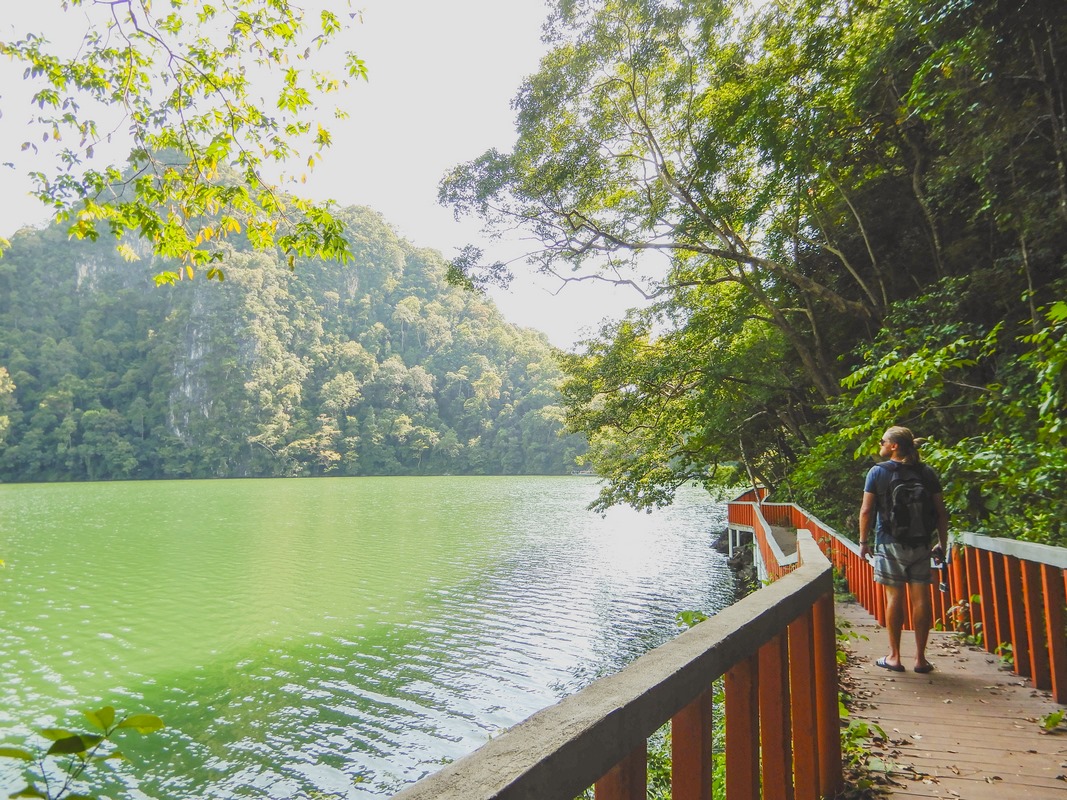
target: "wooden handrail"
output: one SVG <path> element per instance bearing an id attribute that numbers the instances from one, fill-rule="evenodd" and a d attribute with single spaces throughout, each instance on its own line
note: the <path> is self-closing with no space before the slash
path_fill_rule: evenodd
<path id="1" fill-rule="evenodd" d="M 842 787 L 831 566 L 810 535 L 799 534 L 799 565 L 782 579 L 750 595 L 609 676 L 525 720 L 472 753 L 402 791 L 395 800 L 485 800 L 489 798 L 570 800 L 594 784 L 597 800 L 645 800 L 646 738 L 669 720 L 672 726 L 674 800 L 708 800 L 711 788 L 711 683 L 724 675 L 727 707 L 726 779 L 730 800 L 758 800 L 762 786 L 778 786 L 798 800 L 832 796 Z"/>
<path id="2" fill-rule="evenodd" d="M 949 562 L 941 571 L 942 590 L 936 584 L 929 587 L 935 623 L 947 630 L 956 630 L 969 635 L 992 653 L 1010 646 L 1015 674 L 1030 679 L 1038 690 L 1051 690 L 1055 702 L 1067 706 L 1067 635 L 1065 631 L 1065 604 L 1067 597 L 1067 549 L 964 532 L 953 538 Z M 885 622 L 884 590 L 874 582 L 870 563 L 860 558 L 858 546 L 794 504 L 767 503 L 764 497 L 757 501 L 751 490 L 729 504 L 729 523 L 733 528 L 751 531 L 765 560 L 773 549 L 760 539 L 769 535 L 767 519 L 809 530 L 837 572 L 845 577 L 851 594 L 884 626 Z M 779 563 L 767 570 L 787 571 L 791 566 Z"/>

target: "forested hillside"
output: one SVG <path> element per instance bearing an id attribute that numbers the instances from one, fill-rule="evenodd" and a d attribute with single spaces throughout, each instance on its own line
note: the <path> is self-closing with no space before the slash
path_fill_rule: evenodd
<path id="1" fill-rule="evenodd" d="M 559 373 L 548 341 L 538 333 L 507 324 L 490 302 L 445 283 L 446 266 L 438 253 L 402 242 L 377 214 L 359 207 L 340 212 L 354 258 L 347 266 L 313 261 L 292 271 L 274 254 L 229 248 L 223 284 L 199 279 L 156 288 L 150 276 L 167 268 L 141 244 L 141 263 L 125 263 L 112 242 L 71 239 L 63 227 L 17 233 L 0 262 L 0 369 L 0 437 L 7 417 L 6 437 L 0 452 L 0 481 L 30 481 L 197 477 L 467 473 L 488 474 L 558 473 L 570 470 L 585 444 L 581 436 L 560 437 L 562 418 L 557 389 Z"/>
<path id="2" fill-rule="evenodd" d="M 924 456 L 942 471 L 955 527 L 1067 544 L 1067 4 L 1059 0 L 783 0 L 761 4 L 672 0 L 555 0 L 546 31 L 552 49 L 515 97 L 519 138 L 511 152 L 492 151 L 455 169 L 441 184 L 441 200 L 498 228 L 524 224 L 544 245 L 537 266 L 564 275 L 598 273 L 603 280 L 640 281 L 646 253 L 659 251 L 671 264 L 665 276 L 645 284 L 656 303 L 605 329 L 565 364 L 569 425 L 590 437 L 593 464 L 608 480 L 599 503 L 663 504 L 686 479 L 713 485 L 738 476 L 720 466 L 742 462 L 745 475 L 797 500 L 854 536 L 863 478 L 886 426 L 901 424 L 930 439 Z M 473 269 L 471 279 L 494 278 L 495 271 Z"/>

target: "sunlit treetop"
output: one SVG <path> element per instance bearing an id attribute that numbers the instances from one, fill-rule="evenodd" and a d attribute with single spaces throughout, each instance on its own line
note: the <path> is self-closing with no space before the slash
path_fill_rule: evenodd
<path id="1" fill-rule="evenodd" d="M 338 40 L 359 17 L 346 0 L 308 0 L 308 8 L 279 0 L 61 0 L 65 25 L 49 19 L 48 30 L 85 29 L 80 41 L 54 43 L 34 32 L 16 41 L 0 41 L 0 54 L 25 65 L 24 78 L 32 84 L 31 135 L 21 149 L 49 167 L 32 170 L 33 194 L 54 210 L 56 221 L 69 223 L 71 235 L 95 240 L 103 230 L 115 236 L 125 257 L 136 259 L 128 234 L 150 241 L 155 254 L 180 262 L 180 271 L 157 274 L 156 282 L 172 282 L 205 268 L 207 277 L 222 280 L 220 241 L 239 234 L 258 249 L 281 248 L 293 268 L 296 257 L 311 256 L 347 261 L 350 250 L 329 204 L 304 201 L 282 191 L 287 184 L 302 182 L 332 142 L 330 124 L 348 115 L 335 100 L 353 79 L 367 79 L 366 65 L 354 53 L 341 51 Z M 128 156 L 126 165 L 98 163 Z"/>

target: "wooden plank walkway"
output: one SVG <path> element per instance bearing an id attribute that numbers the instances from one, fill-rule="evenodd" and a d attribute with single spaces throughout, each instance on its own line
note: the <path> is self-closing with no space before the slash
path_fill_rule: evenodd
<path id="1" fill-rule="evenodd" d="M 962 645 L 953 634 L 932 632 L 927 654 L 936 671 L 923 675 L 911 671 L 915 653 L 914 635 L 905 630 L 902 641 L 902 659 L 908 670 L 900 674 L 875 666 L 875 661 L 887 652 L 887 632 L 856 602 L 837 602 L 837 622 L 861 637 L 848 639 L 847 647 L 851 651 L 846 681 L 854 697 L 852 717 L 879 724 L 890 739 L 884 746 L 875 748 L 875 756 L 885 764 L 891 798 L 1002 799 L 1067 800 L 1067 729 L 1045 735 L 1037 722 L 1040 717 L 1061 708 L 1052 701 L 1049 693 L 1033 690 L 1025 680 L 999 668 L 999 659 L 982 650 Z"/>

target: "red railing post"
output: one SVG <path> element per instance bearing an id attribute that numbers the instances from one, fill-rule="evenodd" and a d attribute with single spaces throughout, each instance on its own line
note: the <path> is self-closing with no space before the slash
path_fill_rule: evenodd
<path id="1" fill-rule="evenodd" d="M 950 599 L 954 606 L 968 601 L 965 563 L 964 548 L 956 546 L 952 557 Z M 957 610 L 951 622 L 951 630 L 959 630 L 959 616 L 963 611 Z"/>
<path id="2" fill-rule="evenodd" d="M 1023 593 L 1027 631 L 1029 640 L 1028 644 L 1030 655 L 1031 677 L 1035 687 L 1039 689 L 1051 689 L 1051 680 L 1048 653 L 1044 639 L 1045 627 L 1041 596 L 1041 565 L 1031 560 L 1021 559 Z"/>
<path id="3" fill-rule="evenodd" d="M 849 553 L 850 562 L 851 577 L 850 587 L 859 600 L 862 606 L 870 612 L 871 608 L 871 597 L 869 584 L 862 570 L 862 560 L 857 554 Z"/>
<path id="4" fill-rule="evenodd" d="M 928 588 L 930 598 L 931 618 L 931 624 L 935 626 L 938 620 L 943 620 L 944 615 L 943 600 L 943 596 L 938 587 L 939 579 L 938 571 L 934 569 L 931 578 L 932 581 Z"/>
<path id="5" fill-rule="evenodd" d="M 1005 562 L 1005 578 L 1013 653 L 1014 673 L 1024 677 L 1031 677 L 1030 651 L 1020 560 L 1013 556 L 1007 556 Z"/>
<path id="6" fill-rule="evenodd" d="M 989 552 L 976 548 L 975 559 L 978 584 L 981 597 L 982 639 L 983 645 L 988 652 L 994 652 L 997 643 L 993 641 L 997 637 L 995 610 L 995 600 L 990 571 Z"/>
<path id="7" fill-rule="evenodd" d="M 671 735 L 672 770 L 671 774 L 672 796 L 673 800 L 710 800 L 712 792 L 713 696 L 713 687 L 709 688 L 672 718 Z"/>
<path id="8" fill-rule="evenodd" d="M 996 639 L 993 643 L 993 651 L 997 649 L 999 645 L 1011 641 L 1010 621 L 1005 576 L 1005 556 L 989 550 L 988 554 L 991 577 L 993 609 L 995 619 Z"/>
<path id="9" fill-rule="evenodd" d="M 1057 703 L 1067 705 L 1067 641 L 1064 630 L 1064 615 L 1065 591 L 1062 570 L 1049 564 L 1042 564 L 1042 580 L 1045 602 L 1045 615 L 1051 683 L 1053 698 Z"/>
<path id="10" fill-rule="evenodd" d="M 759 649 L 759 699 L 763 800 L 793 800 L 793 766 L 792 759 L 787 635 L 784 631 Z"/>
<path id="11" fill-rule="evenodd" d="M 849 551 L 850 567 L 850 587 L 852 591 L 857 597 L 862 606 L 869 612 L 873 609 L 870 584 L 863 570 L 863 561 L 858 555 Z"/>
<path id="12" fill-rule="evenodd" d="M 860 581 L 863 588 L 862 592 L 864 601 L 864 606 L 868 612 L 873 614 L 875 606 L 874 590 L 872 576 L 870 572 L 870 566 L 865 559 L 860 558 L 859 555 L 855 555 L 854 560 L 857 570 L 857 576 Z"/>
<path id="13" fill-rule="evenodd" d="M 754 655 L 739 662 L 726 672 L 725 679 L 726 775 L 726 800 L 758 800 L 760 792 L 758 699 L 758 656 Z"/>
<path id="14" fill-rule="evenodd" d="M 790 691 L 792 702 L 792 713 L 791 717 L 794 760 L 794 787 L 797 800 L 817 800 L 819 796 L 819 764 L 816 709 L 815 666 L 812 629 L 814 613 L 813 609 L 808 609 L 788 626 Z"/>
<path id="15" fill-rule="evenodd" d="M 982 618 L 983 614 L 982 610 L 983 606 L 977 568 L 978 564 L 977 551 L 976 547 L 968 546 L 964 551 L 966 575 L 968 612 L 971 636 L 975 634 L 979 625 L 984 629 Z M 974 596 L 979 598 L 977 603 L 973 602 Z"/>
<path id="16" fill-rule="evenodd" d="M 819 783 L 823 797 L 833 797 L 843 788 L 841 757 L 837 662 L 836 657 L 836 632 L 832 593 L 821 596 L 814 606 L 814 650 L 816 668 L 815 672 L 819 763 Z"/>
<path id="17" fill-rule="evenodd" d="M 873 567 L 871 567 L 871 579 L 875 594 L 875 604 L 874 615 L 880 626 L 885 627 L 886 623 L 886 618 L 885 595 L 883 587 L 879 584 L 873 582 Z"/>
<path id="18" fill-rule="evenodd" d="M 858 555 L 849 551 L 850 565 L 850 588 L 857 597 L 862 606 L 870 613 L 873 607 L 870 583 L 864 571 L 864 562 Z"/>
<path id="19" fill-rule="evenodd" d="M 646 800 L 647 790 L 647 743 L 642 743 L 626 757 L 595 783 L 594 788 L 595 800 Z"/>

